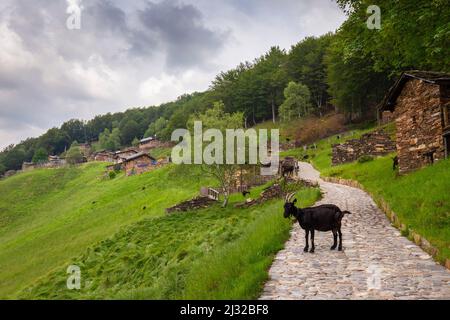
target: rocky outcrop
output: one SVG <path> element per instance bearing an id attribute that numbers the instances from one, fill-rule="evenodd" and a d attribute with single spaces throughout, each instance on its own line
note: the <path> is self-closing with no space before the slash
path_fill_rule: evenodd
<path id="1" fill-rule="evenodd" d="M 207 208 L 218 202 L 215 200 L 213 200 L 208 197 L 204 197 L 200 196 L 191 200 L 186 201 L 169 208 L 166 209 L 166 213 L 169 214 L 177 212 L 183 212 L 192 211 Z"/>

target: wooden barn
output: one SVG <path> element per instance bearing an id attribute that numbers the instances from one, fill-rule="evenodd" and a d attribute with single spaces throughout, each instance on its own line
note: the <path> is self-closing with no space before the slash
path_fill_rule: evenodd
<path id="1" fill-rule="evenodd" d="M 139 153 L 126 158 L 122 163 L 122 169 L 124 169 L 127 176 L 138 175 L 149 171 L 155 168 L 158 164 L 156 159 L 146 153 Z"/>
<path id="2" fill-rule="evenodd" d="M 396 146 L 398 157 L 400 173 L 406 173 L 450 156 L 450 74 L 435 72 L 411 71 L 402 74 L 385 98 L 379 109 L 379 115 L 390 116 L 389 111 L 396 123 Z"/>

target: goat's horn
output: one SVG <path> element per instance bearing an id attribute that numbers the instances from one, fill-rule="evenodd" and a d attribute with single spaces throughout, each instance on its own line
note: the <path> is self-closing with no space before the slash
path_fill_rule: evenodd
<path id="1" fill-rule="evenodd" d="M 285 202 L 289 202 L 291 199 L 295 194 L 295 192 L 291 192 L 293 193 L 289 193 L 286 197 Z"/>
<path id="2" fill-rule="evenodd" d="M 287 193 L 285 196 L 285 200 L 284 198 L 285 202 L 288 202 L 288 199 L 291 194 L 292 193 Z"/>
<path id="3" fill-rule="evenodd" d="M 291 201 L 294 196 L 295 198 L 295 194 L 297 193 L 293 192 L 290 196 L 288 200 Z"/>

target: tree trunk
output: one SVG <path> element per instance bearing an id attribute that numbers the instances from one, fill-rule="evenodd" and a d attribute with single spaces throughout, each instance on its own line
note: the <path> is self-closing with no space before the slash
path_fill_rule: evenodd
<path id="1" fill-rule="evenodd" d="M 275 102 L 273 97 L 272 99 L 272 109 L 273 123 L 276 123 L 276 119 L 275 108 Z"/>
<path id="2" fill-rule="evenodd" d="M 224 208 L 228 205 L 229 197 L 228 193 L 226 190 L 224 193 L 224 200 L 222 206 L 222 208 Z"/>

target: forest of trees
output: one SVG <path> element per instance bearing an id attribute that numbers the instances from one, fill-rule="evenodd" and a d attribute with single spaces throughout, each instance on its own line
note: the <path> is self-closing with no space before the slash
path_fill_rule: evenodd
<path id="1" fill-rule="evenodd" d="M 97 148 L 114 149 L 130 145 L 138 139 L 153 135 L 164 140 L 169 139 L 172 131 L 177 128 L 186 128 L 190 114 L 204 112 L 218 102 L 222 102 L 226 113 L 242 112 L 245 126 L 251 126 L 262 121 L 288 120 L 313 113 L 319 116 L 331 108 L 346 115 L 349 121 L 364 117 L 376 116 L 374 110 L 396 78 L 405 70 L 417 69 L 448 72 L 450 68 L 450 58 L 448 52 L 450 45 L 450 8 L 447 0 L 369 0 L 335 0 L 349 17 L 336 32 L 317 37 L 307 37 L 286 51 L 274 46 L 267 53 L 251 62 L 242 63 L 232 70 L 222 72 L 213 80 L 209 89 L 204 92 L 183 95 L 175 101 L 156 106 L 132 109 L 119 113 L 100 115 L 89 121 L 71 120 L 65 123 L 59 128 L 52 128 L 40 137 L 28 139 L 16 145 L 7 146 L 0 154 L 0 174 L 6 171 L 19 169 L 24 161 L 41 161 L 46 154 L 60 154 L 69 149 L 73 142 L 96 142 Z M 371 13 L 367 13 L 368 6 L 374 4 L 381 8 L 381 29 L 368 29 L 366 22 Z"/>

